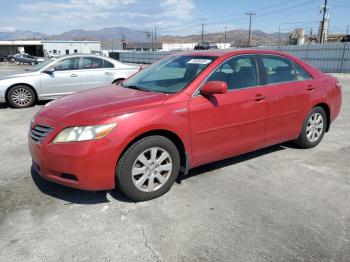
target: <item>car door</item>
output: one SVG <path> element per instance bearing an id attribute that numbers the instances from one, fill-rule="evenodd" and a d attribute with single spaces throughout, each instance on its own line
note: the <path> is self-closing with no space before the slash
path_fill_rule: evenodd
<path id="1" fill-rule="evenodd" d="M 82 68 L 82 90 L 105 86 L 112 83 L 114 79 L 113 80 L 115 70 L 113 64 L 110 63 L 101 58 L 90 56 L 83 57 Z"/>
<path id="2" fill-rule="evenodd" d="M 261 55 L 262 66 L 264 67 L 264 71 L 266 84 L 266 94 L 268 98 L 268 107 L 266 129 L 266 144 L 273 144 L 297 138 L 299 136 L 301 127 L 307 110 L 313 89 L 311 76 L 299 66 L 287 58 L 276 55 Z"/>
<path id="3" fill-rule="evenodd" d="M 54 71 L 50 73 L 45 73 L 43 69 L 40 75 L 41 79 L 41 85 L 44 97 L 58 97 L 72 93 L 77 92 L 81 90 L 81 82 L 82 78 L 80 66 L 80 57 L 71 57 L 59 60 L 53 65 L 50 67 L 54 69 Z"/>
<path id="4" fill-rule="evenodd" d="M 267 105 L 265 97 L 265 91 L 263 87 L 259 86 L 260 82 L 256 58 L 252 55 L 241 55 L 228 60 L 215 69 L 206 81 L 225 81 L 228 85 L 229 91 L 224 94 L 213 95 L 206 97 L 202 96 L 198 93 L 191 98 L 189 104 L 191 132 L 192 154 L 193 161 L 199 164 L 212 161 L 258 148 L 263 144 L 266 120 Z"/>

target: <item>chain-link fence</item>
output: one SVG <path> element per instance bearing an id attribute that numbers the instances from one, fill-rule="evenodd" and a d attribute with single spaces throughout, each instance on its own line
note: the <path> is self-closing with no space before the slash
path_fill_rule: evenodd
<path id="1" fill-rule="evenodd" d="M 350 42 L 339 42 L 341 43 L 323 44 L 311 44 L 301 45 L 279 46 L 266 46 L 258 47 L 258 49 L 275 50 L 287 53 L 297 57 L 319 69 L 324 72 L 335 73 L 350 73 Z M 150 64 L 164 57 L 176 53 L 172 51 L 159 51 L 155 52 L 151 51 L 132 51 L 128 52 L 121 52 L 119 55 L 120 61 L 130 63 Z"/>

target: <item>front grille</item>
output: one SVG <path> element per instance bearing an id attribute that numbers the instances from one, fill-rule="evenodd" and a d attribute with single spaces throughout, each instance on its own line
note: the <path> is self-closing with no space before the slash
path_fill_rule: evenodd
<path id="1" fill-rule="evenodd" d="M 53 129 L 54 128 L 42 125 L 35 125 L 33 129 L 32 127 L 30 133 L 32 139 L 37 143 L 40 143 Z"/>

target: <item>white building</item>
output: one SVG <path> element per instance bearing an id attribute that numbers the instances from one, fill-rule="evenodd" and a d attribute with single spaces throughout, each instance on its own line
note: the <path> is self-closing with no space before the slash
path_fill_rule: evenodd
<path id="1" fill-rule="evenodd" d="M 34 56 L 50 56 L 71 54 L 78 53 L 88 54 L 98 52 L 101 50 L 101 41 L 71 41 L 49 40 L 15 40 L 13 41 L 0 41 L 0 56 L 9 55 L 19 53 L 27 53 Z"/>
<path id="2" fill-rule="evenodd" d="M 42 43 L 45 56 L 64 55 L 72 54 L 76 53 L 89 54 L 101 50 L 101 42 L 99 41 L 55 41 L 57 40 L 51 41 L 43 40 Z"/>

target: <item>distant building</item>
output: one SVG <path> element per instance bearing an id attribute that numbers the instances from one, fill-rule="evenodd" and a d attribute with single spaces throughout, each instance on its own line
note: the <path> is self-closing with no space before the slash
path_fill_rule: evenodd
<path id="1" fill-rule="evenodd" d="M 100 41 L 71 41 L 49 40 L 16 40 L 14 41 L 0 41 L 0 56 L 9 55 L 19 53 L 26 53 L 34 56 L 47 57 L 78 53 L 90 54 L 101 50 L 101 45 Z"/>
<path id="2" fill-rule="evenodd" d="M 294 45 L 301 45 L 305 44 L 305 32 L 303 28 L 298 28 L 289 33 L 289 44 Z"/>
<path id="3" fill-rule="evenodd" d="M 89 54 L 101 50 L 101 45 L 100 41 L 55 41 L 57 40 L 51 41 L 43 40 L 42 43 L 45 56 L 64 55 L 72 54 L 76 53 Z"/>

